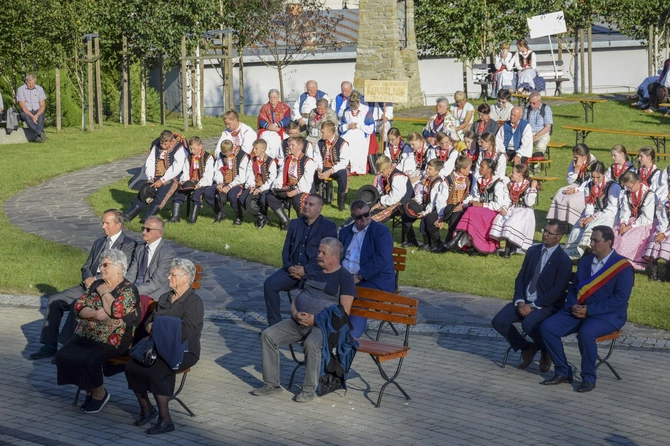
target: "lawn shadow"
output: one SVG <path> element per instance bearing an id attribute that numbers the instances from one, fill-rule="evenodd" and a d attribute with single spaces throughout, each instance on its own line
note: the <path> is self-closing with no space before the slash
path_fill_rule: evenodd
<path id="1" fill-rule="evenodd" d="M 53 286 L 48 284 L 39 283 L 35 285 L 35 288 L 39 291 L 41 295 L 47 297 L 59 291 L 54 287 Z"/>
<path id="2" fill-rule="evenodd" d="M 122 207 L 125 206 L 129 206 L 137 194 L 132 191 L 113 188 L 110 190 L 110 194 L 113 200 L 117 203 Z"/>

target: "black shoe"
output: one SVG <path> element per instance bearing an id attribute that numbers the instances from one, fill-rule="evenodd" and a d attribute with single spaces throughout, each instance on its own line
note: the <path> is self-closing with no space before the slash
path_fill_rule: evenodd
<path id="1" fill-rule="evenodd" d="M 583 393 L 588 392 L 589 392 L 595 389 L 596 385 L 596 382 L 582 381 L 578 387 L 577 392 Z"/>
<path id="2" fill-rule="evenodd" d="M 443 253 L 447 252 L 447 249 L 446 249 L 444 244 L 438 244 L 432 248 L 431 252 L 436 253 Z"/>
<path id="3" fill-rule="evenodd" d="M 222 210 L 221 211 L 220 210 L 215 218 L 214 222 L 217 223 L 222 221 L 225 220 L 226 216 L 225 212 L 226 211 Z"/>
<path id="4" fill-rule="evenodd" d="M 134 422 L 135 427 L 136 426 L 142 426 L 146 424 L 158 416 L 158 411 L 156 407 L 152 406 L 147 412 L 143 411 L 141 412 L 140 417 L 139 419 Z"/>
<path id="5" fill-rule="evenodd" d="M 561 376 L 556 374 L 555 373 L 553 377 L 542 382 L 539 384 L 546 385 L 556 385 L 564 383 L 572 383 L 573 381 L 573 377 L 571 376 Z"/>
<path id="6" fill-rule="evenodd" d="M 30 355 L 29 358 L 34 360 L 47 358 L 55 356 L 57 352 L 57 347 L 55 346 L 45 344 L 36 352 Z"/>
<path id="7" fill-rule="evenodd" d="M 167 221 L 169 223 L 177 223 L 181 221 L 180 217 L 182 204 L 180 203 L 173 202 L 173 205 L 172 218 Z"/>
<path id="8" fill-rule="evenodd" d="M 258 218 L 257 222 L 257 226 L 260 230 L 261 229 L 266 226 L 266 225 L 269 221 L 269 218 L 266 216 L 262 216 Z"/>
<path id="9" fill-rule="evenodd" d="M 143 219 L 140 220 L 140 223 L 145 223 L 147 219 L 157 214 L 160 210 L 159 204 L 154 201 L 150 205 Z"/>
<path id="10" fill-rule="evenodd" d="M 141 211 L 142 210 L 142 206 L 140 205 L 138 200 L 135 200 L 131 205 L 131 207 L 124 213 L 123 214 L 123 218 L 125 222 L 129 222 L 133 220 Z"/>
<path id="11" fill-rule="evenodd" d="M 233 224 L 234 225 L 242 225 L 242 219 L 238 218 L 237 217 Z"/>
<path id="12" fill-rule="evenodd" d="M 109 400 L 111 395 L 105 390 L 105 395 L 102 400 L 91 399 L 90 403 L 87 406 L 83 411 L 88 414 L 96 413 L 100 412 L 105 405 Z"/>
<path id="13" fill-rule="evenodd" d="M 156 435 L 171 432 L 173 432 L 175 429 L 174 423 L 164 424 L 160 418 L 157 423 L 157 424 L 146 430 L 146 434 L 152 435 Z"/>
<path id="14" fill-rule="evenodd" d="M 92 395 L 86 395 L 85 399 L 83 403 L 80 407 L 81 411 L 85 411 L 87 407 L 90 403 L 92 399 Z"/>
<path id="15" fill-rule="evenodd" d="M 194 203 L 191 212 L 188 223 L 191 224 L 192 224 L 196 223 L 198 216 L 198 212 L 199 214 L 200 207 Z"/>

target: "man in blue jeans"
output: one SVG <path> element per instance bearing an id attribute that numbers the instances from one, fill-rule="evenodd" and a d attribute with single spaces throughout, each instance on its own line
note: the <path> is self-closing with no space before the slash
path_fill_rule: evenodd
<path id="1" fill-rule="evenodd" d="M 45 141 L 47 137 L 44 131 L 44 125 L 46 102 L 46 96 L 42 87 L 36 84 L 36 76 L 31 73 L 26 76 L 24 85 L 18 88 L 17 93 L 17 100 L 19 104 L 21 119 L 37 134 L 36 142 L 40 143 Z"/>

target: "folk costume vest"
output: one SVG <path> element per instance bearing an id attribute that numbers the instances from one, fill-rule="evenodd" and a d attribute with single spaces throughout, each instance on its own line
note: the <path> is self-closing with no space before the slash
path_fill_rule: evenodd
<path id="1" fill-rule="evenodd" d="M 504 131 L 503 144 L 505 150 L 508 150 L 510 141 L 512 140 L 514 149 L 519 150 L 521 143 L 522 137 L 526 127 L 530 124 L 525 119 L 520 119 L 518 123 L 516 132 L 510 121 L 505 122 L 503 126 Z"/>
<path id="2" fill-rule="evenodd" d="M 242 161 L 247 155 L 243 150 L 239 149 L 236 155 L 234 155 L 233 160 L 232 166 L 231 168 L 228 161 L 224 163 L 220 170 L 222 174 L 224 180 L 224 184 L 231 183 L 234 179 L 239 173 L 239 168 Z M 231 158 L 229 155 L 227 158 Z M 222 154 L 220 156 L 224 157 Z"/>
<path id="3" fill-rule="evenodd" d="M 203 150 L 200 156 L 197 157 L 190 152 L 188 159 L 189 165 L 189 180 L 193 181 L 198 182 L 203 178 L 207 162 L 214 156 Z"/>
<path id="4" fill-rule="evenodd" d="M 438 175 L 433 180 L 427 177 L 423 180 L 422 205 L 423 209 L 425 209 L 427 205 L 431 202 L 431 198 L 432 190 L 437 186 L 443 182 L 442 178 Z"/>
<path id="5" fill-rule="evenodd" d="M 406 192 L 399 202 L 404 203 L 414 197 L 414 191 L 411 185 L 409 178 L 403 173 L 397 169 L 394 169 L 391 173 L 387 179 L 382 176 L 382 190 L 385 195 L 389 194 L 392 190 L 392 186 L 393 182 L 398 175 L 405 177 L 406 185 Z M 402 178 L 398 178 L 399 181 L 402 181 Z"/>
<path id="6" fill-rule="evenodd" d="M 605 183 L 601 189 L 596 185 L 592 183 L 590 187 L 590 191 L 589 195 L 586 200 L 586 203 L 592 203 L 594 206 L 596 212 L 601 212 L 607 207 L 608 203 L 608 194 L 610 189 L 615 182 L 613 180 Z"/>
<path id="7" fill-rule="evenodd" d="M 497 177 L 494 181 L 492 176 L 489 180 L 485 180 L 482 176 L 477 181 L 477 187 L 479 188 L 480 198 L 481 203 L 490 203 L 496 201 L 495 188 L 497 184 L 501 179 Z"/>
<path id="8" fill-rule="evenodd" d="M 511 207 L 519 207 L 523 208 L 528 207 L 526 204 L 526 199 L 528 191 L 530 187 L 530 182 L 527 180 L 525 180 L 521 183 L 510 182 L 507 186 L 512 204 Z"/>
<path id="9" fill-rule="evenodd" d="M 323 168 L 330 168 L 339 162 L 340 158 L 341 147 L 345 143 L 344 139 L 336 136 L 335 142 L 333 144 L 329 144 L 328 141 L 322 140 L 324 139 L 319 140 L 317 144 L 323 161 Z"/>
<path id="10" fill-rule="evenodd" d="M 154 177 L 155 179 L 162 178 L 163 176 L 174 162 L 175 154 L 180 150 L 185 150 L 181 142 L 178 142 L 173 149 L 169 151 L 160 149 L 160 144 L 153 146 L 155 162 L 155 170 Z"/>
<path id="11" fill-rule="evenodd" d="M 625 172 L 634 168 L 634 166 L 629 162 L 627 160 L 624 166 L 620 166 L 616 163 L 611 165 L 609 169 L 612 179 L 619 183 L 619 179 Z"/>
<path id="12" fill-rule="evenodd" d="M 306 162 L 312 159 L 301 153 L 297 159 L 296 159 L 290 154 L 285 160 L 283 168 L 283 178 L 282 187 L 292 187 L 297 185 L 304 173 Z M 292 176 L 291 174 L 291 169 L 295 169 Z"/>
<path id="13" fill-rule="evenodd" d="M 255 187 L 260 187 L 267 182 L 270 177 L 270 172 L 269 168 L 272 163 L 277 161 L 267 155 L 264 160 L 260 160 L 256 157 L 251 158 L 251 163 L 253 170 L 255 182 Z"/>

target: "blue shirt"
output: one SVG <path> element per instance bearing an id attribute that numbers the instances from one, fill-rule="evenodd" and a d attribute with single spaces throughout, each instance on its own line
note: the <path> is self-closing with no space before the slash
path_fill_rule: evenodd
<path id="1" fill-rule="evenodd" d="M 533 110 L 532 108 L 526 108 L 526 116 L 524 116 L 531 126 L 532 133 L 535 134 L 542 130 L 546 125 L 553 125 L 553 114 L 551 108 L 547 105 L 541 103 L 537 110 Z M 541 114 L 541 109 L 544 105 L 545 111 L 543 118 Z"/>

